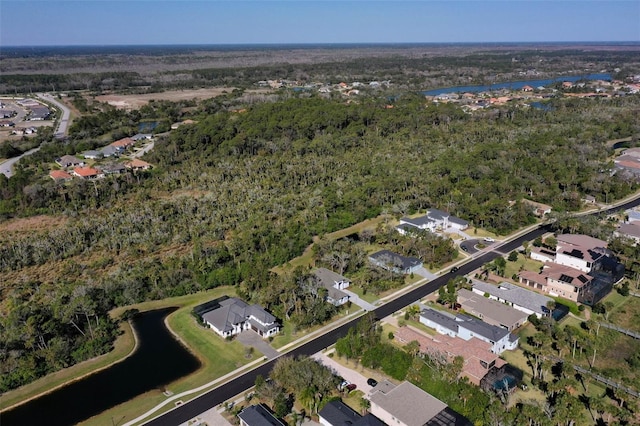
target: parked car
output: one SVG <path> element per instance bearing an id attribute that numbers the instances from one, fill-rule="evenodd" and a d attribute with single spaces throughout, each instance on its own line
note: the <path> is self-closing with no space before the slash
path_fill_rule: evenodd
<path id="1" fill-rule="evenodd" d="M 451 268 L 450 273 L 454 273 L 458 271 L 460 269 L 456 266 L 455 266 Z"/>
<path id="2" fill-rule="evenodd" d="M 346 381 L 342 381 L 338 387 L 338 390 L 342 391 L 344 389 L 351 383 L 349 382 L 345 380 Z"/>
<path id="3" fill-rule="evenodd" d="M 485 237 L 484 240 L 486 242 L 491 243 L 495 242 L 495 239 L 489 237 Z"/>
<path id="4" fill-rule="evenodd" d="M 464 245 L 459 246 L 461 247 L 462 251 L 467 252 L 468 252 L 468 247 Z"/>
<path id="5" fill-rule="evenodd" d="M 346 386 L 347 391 L 350 392 L 356 389 L 358 385 L 351 383 Z"/>
<path id="6" fill-rule="evenodd" d="M 367 380 L 367 384 L 373 387 L 375 387 L 378 383 L 375 379 L 371 378 L 368 378 Z"/>

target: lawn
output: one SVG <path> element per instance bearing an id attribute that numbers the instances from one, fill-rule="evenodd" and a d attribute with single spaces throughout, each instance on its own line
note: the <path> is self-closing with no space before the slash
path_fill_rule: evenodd
<path id="1" fill-rule="evenodd" d="M 524 257 L 521 253 L 520 255 L 519 253 L 517 261 L 513 262 L 507 260 L 506 265 L 505 272 L 504 276 L 509 279 L 515 274 L 523 270 L 538 272 L 543 265 L 543 263 L 529 258 Z"/>
<path id="2" fill-rule="evenodd" d="M 640 331 L 640 298 L 632 296 L 623 297 L 614 290 L 605 298 L 605 302 L 612 302 L 614 305 L 613 311 L 609 317 L 609 322 L 613 323 L 621 327 L 636 331 Z"/>

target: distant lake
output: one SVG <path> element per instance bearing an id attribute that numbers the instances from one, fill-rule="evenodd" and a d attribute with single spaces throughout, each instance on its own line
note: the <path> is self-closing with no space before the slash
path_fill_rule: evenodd
<path id="1" fill-rule="evenodd" d="M 62 426 L 75 424 L 153 389 L 160 389 L 172 382 L 197 370 L 200 366 L 199 361 L 173 337 L 164 324 L 164 318 L 176 308 L 169 308 L 141 313 L 132 321 L 138 337 L 138 347 L 135 353 L 123 361 L 108 368 L 13 409 L 0 415 L 2 426 L 21 425 L 33 425 Z M 123 420 L 132 420 L 115 418 L 112 422 L 119 423 Z"/>
<path id="2" fill-rule="evenodd" d="M 527 85 L 536 88 L 541 86 L 546 87 L 559 82 L 576 82 L 580 80 L 601 80 L 612 81 L 611 74 L 601 73 L 598 74 L 592 74 L 581 76 L 570 76 L 558 77 L 554 79 L 533 80 L 498 83 L 489 85 L 464 86 L 460 86 L 437 89 L 420 92 L 426 96 L 436 96 L 449 93 L 474 93 L 499 90 L 503 89 L 514 90 L 518 90 Z"/>

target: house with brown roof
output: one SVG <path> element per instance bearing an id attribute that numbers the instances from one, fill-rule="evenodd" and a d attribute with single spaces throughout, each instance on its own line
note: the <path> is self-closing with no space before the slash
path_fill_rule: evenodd
<path id="1" fill-rule="evenodd" d="M 547 263 L 540 273 L 536 273 L 529 271 L 523 271 L 518 274 L 519 280 L 522 284 L 548 294 L 565 298 L 577 302 L 583 302 L 591 287 L 594 283 L 594 277 L 578 269 L 569 266 L 561 265 L 554 263 Z"/>
<path id="2" fill-rule="evenodd" d="M 136 158 L 136 159 L 132 160 L 131 162 L 125 163 L 125 167 L 134 171 L 147 170 L 151 169 L 152 165 L 142 160 L 140 160 Z"/>
<path id="3" fill-rule="evenodd" d="M 614 235 L 618 237 L 625 238 L 629 239 L 629 240 L 633 241 L 633 245 L 637 245 L 640 241 L 640 222 L 632 222 L 630 223 L 624 223 L 619 225 L 616 231 L 614 231 Z"/>
<path id="4" fill-rule="evenodd" d="M 484 376 L 494 367 L 500 368 L 507 363 L 499 357 L 499 355 L 491 351 L 491 344 L 474 337 L 468 340 L 463 339 L 446 335 L 431 336 L 409 326 L 402 326 L 394 334 L 396 340 L 402 343 L 406 344 L 412 341 L 417 341 L 420 346 L 420 352 L 440 360 L 443 358 L 450 363 L 455 357 L 459 356 L 463 358 L 464 362 L 461 374 L 469 379 L 471 383 L 478 385 Z"/>
<path id="5" fill-rule="evenodd" d="M 552 211 L 552 207 L 548 205 L 530 200 L 526 199 L 523 199 L 522 202 L 527 205 L 533 208 L 533 214 L 539 217 L 542 217 Z"/>
<path id="6" fill-rule="evenodd" d="M 49 172 L 49 176 L 56 182 L 65 182 L 70 180 L 74 178 L 70 174 L 65 171 L 61 170 L 53 170 Z"/>
<path id="7" fill-rule="evenodd" d="M 600 269 L 600 264 L 604 256 L 612 256 L 611 252 L 607 249 L 607 242 L 586 235 L 578 234 L 562 234 L 557 236 L 557 241 L 555 261 L 558 264 L 572 267 L 587 273 Z"/>
<path id="8" fill-rule="evenodd" d="M 91 180 L 101 178 L 105 175 L 99 170 L 94 168 L 88 167 L 78 167 L 73 169 L 71 173 L 75 176 L 84 179 Z"/>
<path id="9" fill-rule="evenodd" d="M 109 145 L 112 146 L 116 148 L 121 152 L 122 152 L 130 148 L 135 144 L 134 140 L 128 137 L 115 141 Z"/>

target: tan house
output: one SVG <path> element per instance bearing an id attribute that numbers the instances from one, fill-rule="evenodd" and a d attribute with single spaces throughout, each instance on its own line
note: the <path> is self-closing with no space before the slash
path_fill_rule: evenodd
<path id="1" fill-rule="evenodd" d="M 405 381 L 398 385 L 394 385 L 386 380 L 378 383 L 371 391 L 370 396 L 370 412 L 376 417 L 389 425 L 408 426 L 424 426 L 447 408 L 446 404 L 409 382 Z"/>
<path id="2" fill-rule="evenodd" d="M 130 162 L 125 164 L 125 167 L 134 171 L 144 170 L 148 170 L 152 168 L 152 165 L 144 161 L 137 159 L 135 159 Z"/>
<path id="3" fill-rule="evenodd" d="M 524 284 L 529 287 L 551 295 L 560 297 L 577 302 L 582 302 L 584 296 L 591 288 L 594 283 L 594 278 L 581 270 L 567 266 L 554 263 L 548 263 L 540 273 L 528 271 L 523 271 L 518 275 L 520 283 Z"/>

